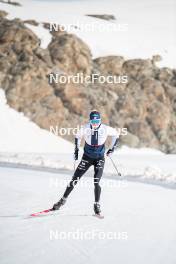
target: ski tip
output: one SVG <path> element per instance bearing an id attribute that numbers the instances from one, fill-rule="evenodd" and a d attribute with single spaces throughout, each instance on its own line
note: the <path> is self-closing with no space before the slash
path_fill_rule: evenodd
<path id="1" fill-rule="evenodd" d="M 31 217 L 33 217 L 45 214 L 53 210 L 52 209 L 51 207 L 50 209 L 48 209 L 38 212 L 30 214 Z"/>

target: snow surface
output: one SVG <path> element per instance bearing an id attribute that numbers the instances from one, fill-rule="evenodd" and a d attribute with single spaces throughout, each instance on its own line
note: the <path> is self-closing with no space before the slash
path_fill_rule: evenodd
<path id="1" fill-rule="evenodd" d="M 50 42 L 51 42 L 52 36 L 47 29 L 44 28 L 42 24 L 39 24 L 39 26 L 35 26 L 27 23 L 24 24 L 35 33 L 41 41 L 41 45 L 40 43 L 41 48 L 46 49 Z"/>
<path id="2" fill-rule="evenodd" d="M 6 103 L 6 100 L 3 89 L 0 89 L 0 151 L 3 152 L 47 152 L 55 152 L 62 153 L 69 152 L 74 149 L 72 144 L 65 140 L 57 137 L 53 134 L 41 128 L 32 122 L 26 117 L 25 117 L 23 113 L 20 113 L 9 107 Z"/>
<path id="3" fill-rule="evenodd" d="M 48 0 L 44 1 L 20 0 L 22 7 L 17 7 L 0 3 L 0 9 L 5 10 L 9 13 L 9 18 L 18 17 L 22 19 L 35 19 L 39 22 L 46 22 L 57 23 L 64 25 L 70 26 L 68 31 L 76 34 L 90 46 L 94 58 L 95 57 L 110 55 L 123 55 L 126 59 L 131 58 L 150 58 L 154 55 L 159 54 L 163 57 L 163 61 L 158 64 L 161 66 L 176 67 L 176 55 L 175 51 L 176 41 L 175 33 L 176 29 L 176 20 L 175 15 L 176 1 L 170 0 L 154 0 L 150 1 L 146 0 L 141 1 L 139 0 L 118 1 L 114 0 L 104 1 L 97 0 L 93 1 L 88 0 L 80 1 L 52 1 Z M 114 14 L 118 20 L 111 22 L 104 21 L 96 18 L 84 16 L 87 14 L 105 14 Z M 111 31 L 105 30 L 101 31 L 99 27 L 115 26 L 114 25 L 120 26 L 121 28 L 125 28 L 125 30 Z M 43 39 L 43 30 L 40 25 L 36 32 L 41 39 Z M 86 30 L 84 26 L 85 24 L 90 25 L 95 24 L 94 31 Z M 45 43 L 48 43 L 48 34 L 46 34 L 46 38 Z M 77 31 L 72 25 L 78 25 Z"/>
<path id="4" fill-rule="evenodd" d="M 44 173 L 20 169 L 0 168 L 0 214 L 1 228 L 0 245 L 0 254 L 1 264 L 36 264 L 40 263 L 45 264 L 53 263 L 80 264 L 86 263 L 99 264 L 97 263 L 126 264 L 132 263 L 139 264 L 172 264 L 176 263 L 175 247 L 176 241 L 176 230 L 175 226 L 176 218 L 176 212 L 175 208 L 176 200 L 176 194 L 175 190 L 139 183 L 134 183 L 128 182 L 124 185 L 115 185 L 115 187 L 109 187 L 109 180 L 105 178 L 103 187 L 101 203 L 103 212 L 105 218 L 100 220 L 92 216 L 93 194 L 92 178 L 84 176 L 80 183 L 87 183 L 75 187 L 66 204 L 59 213 L 53 215 L 35 218 L 28 218 L 28 214 L 49 208 L 61 197 L 65 188 L 63 181 L 70 180 L 71 175 L 61 173 L 55 174 L 43 172 Z M 107 239 L 111 231 L 118 239 Z M 88 232 L 95 235 L 94 239 L 85 237 Z M 58 185 L 52 185 L 50 180 L 57 181 Z M 111 180 L 111 182 L 118 183 L 118 181 Z"/>

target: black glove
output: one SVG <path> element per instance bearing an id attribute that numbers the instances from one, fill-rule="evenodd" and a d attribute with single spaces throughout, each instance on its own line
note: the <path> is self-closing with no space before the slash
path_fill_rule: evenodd
<path id="1" fill-rule="evenodd" d="M 113 153 L 115 149 L 116 147 L 117 149 L 118 142 L 118 138 L 117 138 L 112 148 L 109 149 L 106 154 L 107 156 Z"/>
<path id="2" fill-rule="evenodd" d="M 78 156 L 79 150 L 78 148 L 75 148 L 74 155 L 74 159 L 77 160 L 78 160 Z"/>
<path id="3" fill-rule="evenodd" d="M 114 148 L 110 149 L 109 149 L 106 154 L 107 156 L 113 153 L 114 152 Z"/>

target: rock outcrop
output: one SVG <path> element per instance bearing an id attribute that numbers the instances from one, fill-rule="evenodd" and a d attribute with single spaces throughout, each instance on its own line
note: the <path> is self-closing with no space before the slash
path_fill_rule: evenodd
<path id="1" fill-rule="evenodd" d="M 114 15 L 106 14 L 98 15 L 100 14 L 89 14 L 86 16 L 94 17 L 100 19 L 106 20 L 109 21 L 116 20 L 115 16 Z"/>
<path id="2" fill-rule="evenodd" d="M 52 34 L 52 39 L 47 49 L 40 48 L 40 39 L 29 29 L 25 26 L 25 22 L 18 19 L 9 20 L 4 17 L 8 14 L 0 10 L 0 85 L 5 91 L 9 105 L 18 111 L 22 112 L 41 127 L 48 129 L 52 126 L 67 127 L 74 127 L 79 123 L 86 121 L 90 110 L 94 108 L 98 108 L 102 112 L 103 120 L 113 126 L 121 128 L 126 127 L 129 132 L 127 136 L 121 136 L 121 142 L 135 147 L 154 147 L 168 153 L 176 153 L 176 71 L 168 68 L 158 68 L 155 63 L 161 58 L 157 55 L 150 59 L 140 59 L 126 60 L 121 56 L 110 56 L 92 59 L 91 52 L 88 46 L 80 39 L 77 36 L 61 31 Z M 59 83 L 49 84 L 48 77 L 51 72 L 62 72 L 66 75 L 73 75 L 77 73 L 81 73 L 85 76 L 95 73 L 106 76 L 111 75 L 117 76 L 122 75 L 128 75 L 128 83 L 104 83 L 76 84 L 72 82 L 64 84 Z M 47 28 L 47 22 L 43 25 Z M 72 139 L 68 135 L 67 139 Z"/>
<path id="3" fill-rule="evenodd" d="M 83 41 L 74 35 L 63 32 L 62 34 L 58 34 L 57 36 L 53 37 L 52 41 L 49 45 L 48 48 L 53 64 L 60 69 L 68 74 L 76 74 L 77 72 L 81 72 L 86 75 L 90 75 L 92 70 L 92 61 L 90 49 L 88 47 Z"/>
<path id="4" fill-rule="evenodd" d="M 16 6 L 21 6 L 21 4 L 15 1 L 7 0 L 0 0 L 1 3 L 8 4 Z"/>

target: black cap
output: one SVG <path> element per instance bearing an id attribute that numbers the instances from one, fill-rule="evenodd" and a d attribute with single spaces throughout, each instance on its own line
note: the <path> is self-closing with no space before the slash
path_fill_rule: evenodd
<path id="1" fill-rule="evenodd" d="M 100 113 L 96 110 L 94 110 L 90 112 L 90 120 L 97 119 L 101 119 Z"/>

